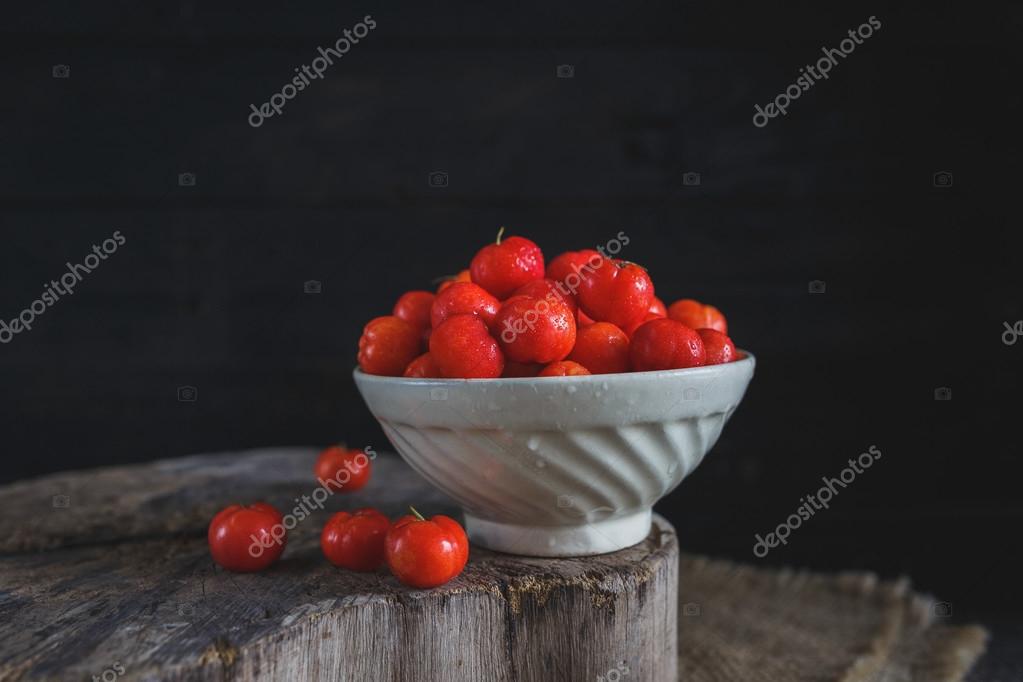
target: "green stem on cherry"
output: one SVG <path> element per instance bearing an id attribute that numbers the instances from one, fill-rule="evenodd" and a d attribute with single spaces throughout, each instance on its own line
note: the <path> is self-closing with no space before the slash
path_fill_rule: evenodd
<path id="1" fill-rule="evenodd" d="M 500 245 L 503 234 L 505 230 L 505 226 L 501 226 L 497 234 L 497 238 L 496 239 L 495 244 Z"/>
<path id="2" fill-rule="evenodd" d="M 421 521 L 425 521 L 426 520 L 414 507 L 410 505 L 409 508 L 413 514 L 417 519 Z"/>

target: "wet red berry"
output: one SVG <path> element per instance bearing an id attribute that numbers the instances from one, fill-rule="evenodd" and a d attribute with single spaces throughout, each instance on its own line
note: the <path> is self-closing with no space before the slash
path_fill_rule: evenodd
<path id="1" fill-rule="evenodd" d="M 668 309 L 668 317 L 694 329 L 707 328 L 714 329 L 727 335 L 727 323 L 723 314 L 713 306 L 704 304 L 692 299 L 681 299 L 671 304 Z"/>
<path id="2" fill-rule="evenodd" d="M 702 339 L 696 331 L 677 321 L 667 318 L 659 318 L 645 323 L 636 330 L 630 342 L 630 360 L 633 371 L 667 370 L 700 366 L 705 364 L 706 355 Z"/>
<path id="3" fill-rule="evenodd" d="M 637 265 L 623 261 L 601 259 L 599 266 L 583 277 L 578 296 L 579 306 L 588 316 L 597 321 L 609 322 L 623 329 L 628 328 L 642 319 L 647 314 L 654 296 L 654 287 L 646 271 Z"/>
<path id="4" fill-rule="evenodd" d="M 470 267 L 472 281 L 481 286 L 493 295 L 502 300 L 512 295 L 514 291 L 531 280 L 544 278 L 544 261 L 542 252 L 534 242 L 522 237 L 512 236 L 501 241 L 502 228 L 495 243 L 483 247 L 472 260 Z"/>
<path id="5" fill-rule="evenodd" d="M 504 302 L 498 314 L 494 328 L 501 346 L 509 360 L 522 363 L 538 363 L 545 364 L 564 359 L 572 349 L 576 339 L 575 319 L 568 307 L 555 297 L 538 299 L 527 296 L 515 296 Z"/>
<path id="6" fill-rule="evenodd" d="M 392 376 L 401 376 L 408 364 L 421 352 L 422 332 L 411 324 L 395 316 L 382 316 L 371 320 L 364 328 L 363 333 L 359 341 L 358 362 L 361 370 L 369 374 Z"/>
<path id="7" fill-rule="evenodd" d="M 425 291 L 410 291 L 403 294 L 396 303 L 392 311 L 393 315 L 411 324 L 421 330 L 428 330 L 431 326 L 431 307 L 435 298 L 435 294 Z"/>
<path id="8" fill-rule="evenodd" d="M 479 316 L 488 327 L 492 327 L 495 318 L 501 303 L 483 288 L 470 282 L 456 282 L 437 295 L 432 305 L 431 312 L 432 327 L 436 328 L 451 316 L 459 314 L 473 314 Z"/>
<path id="9" fill-rule="evenodd" d="M 738 354 L 734 344 L 728 336 L 716 330 L 707 328 L 704 328 L 696 330 L 704 344 L 706 355 L 706 364 L 709 365 L 728 363 L 738 359 Z"/>
<path id="10" fill-rule="evenodd" d="M 513 295 L 524 295 L 539 299 L 542 298 L 553 297 L 568 306 L 574 316 L 577 311 L 577 303 L 575 295 L 562 285 L 549 278 L 543 278 L 529 282 L 516 290 Z"/>
<path id="11" fill-rule="evenodd" d="M 541 377 L 566 376 L 577 376 L 590 375 L 591 373 L 587 368 L 576 362 L 566 360 L 552 363 L 547 366 L 537 375 Z"/>
<path id="12" fill-rule="evenodd" d="M 628 372 L 630 367 L 629 354 L 629 339 L 623 331 L 611 323 L 597 322 L 577 331 L 576 343 L 567 359 L 579 363 L 593 374 L 603 374 Z"/>
<path id="13" fill-rule="evenodd" d="M 427 352 L 419 356 L 410 362 L 402 375 L 407 378 L 441 378 L 442 375 L 431 353 Z"/>
<path id="14" fill-rule="evenodd" d="M 490 334 L 486 325 L 477 315 L 461 314 L 450 317 L 434 330 L 430 338 L 430 353 L 444 378 L 495 378 L 500 376 L 504 367 L 504 356 L 497 342 Z"/>

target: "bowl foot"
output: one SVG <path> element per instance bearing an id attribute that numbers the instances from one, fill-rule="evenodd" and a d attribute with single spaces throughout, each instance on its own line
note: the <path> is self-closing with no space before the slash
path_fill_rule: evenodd
<path id="1" fill-rule="evenodd" d="M 579 525 L 566 525 L 550 526 L 513 524 L 486 520 L 465 512 L 466 528 L 471 542 L 496 551 L 512 554 L 547 557 L 565 557 L 595 555 L 613 552 L 638 543 L 646 538 L 651 529 L 651 512 L 649 508 L 630 515 L 588 522 L 581 521 Z"/>

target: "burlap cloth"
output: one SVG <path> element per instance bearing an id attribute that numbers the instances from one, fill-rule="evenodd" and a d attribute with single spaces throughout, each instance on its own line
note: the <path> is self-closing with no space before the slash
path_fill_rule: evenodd
<path id="1" fill-rule="evenodd" d="M 934 623 L 934 599 L 912 592 L 906 579 L 887 583 L 870 574 L 816 574 L 802 571 L 761 569 L 723 561 L 683 555 L 680 567 L 679 635 L 679 671 L 682 682 L 959 682 L 986 647 L 987 632 L 978 626 L 953 627 Z"/>

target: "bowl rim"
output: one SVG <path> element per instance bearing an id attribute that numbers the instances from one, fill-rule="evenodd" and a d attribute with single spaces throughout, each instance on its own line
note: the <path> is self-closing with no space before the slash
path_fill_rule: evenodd
<path id="1" fill-rule="evenodd" d="M 435 385 L 442 386 L 486 385 L 490 386 L 507 385 L 526 385 L 532 383 L 541 383 L 546 386 L 551 386 L 561 383 L 575 383 L 621 381 L 675 377 L 698 377 L 702 374 L 707 374 L 725 371 L 734 371 L 738 372 L 755 369 L 756 359 L 752 353 L 744 349 L 736 349 L 745 356 L 733 362 L 678 369 L 568 376 L 540 377 L 479 378 L 414 378 L 410 377 L 377 375 L 365 373 L 357 366 L 352 370 L 356 380 L 374 383 L 400 385 L 409 384 L 417 386 Z"/>

